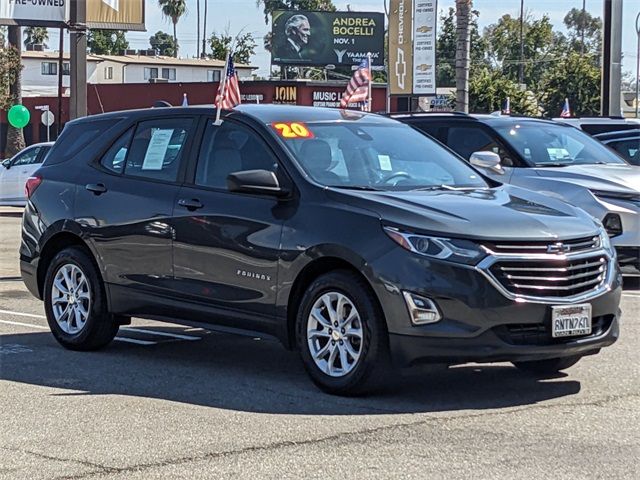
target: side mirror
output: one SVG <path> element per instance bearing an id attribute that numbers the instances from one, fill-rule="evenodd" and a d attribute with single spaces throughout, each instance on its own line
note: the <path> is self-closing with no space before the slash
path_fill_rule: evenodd
<path id="1" fill-rule="evenodd" d="M 266 170 L 247 170 L 230 173 L 227 178 L 227 186 L 229 191 L 233 192 L 257 194 L 268 195 L 279 197 L 283 197 L 289 195 L 289 190 L 280 186 L 280 184 L 274 172 Z"/>
<path id="2" fill-rule="evenodd" d="M 11 159 L 7 159 L 2 162 L 2 166 L 8 170 L 11 166 Z"/>
<path id="3" fill-rule="evenodd" d="M 470 158 L 470 163 L 477 167 L 493 170 L 498 173 L 505 173 L 501 165 L 501 160 L 499 155 L 493 152 L 485 151 L 479 151 L 473 153 Z"/>

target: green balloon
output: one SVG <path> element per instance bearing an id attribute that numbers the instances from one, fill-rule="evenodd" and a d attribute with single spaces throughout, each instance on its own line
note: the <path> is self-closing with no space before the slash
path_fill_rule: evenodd
<path id="1" fill-rule="evenodd" d="M 11 107 L 8 113 L 8 120 L 11 126 L 15 127 L 20 129 L 25 127 L 29 123 L 30 119 L 30 112 L 25 106 L 21 105 L 15 105 Z"/>

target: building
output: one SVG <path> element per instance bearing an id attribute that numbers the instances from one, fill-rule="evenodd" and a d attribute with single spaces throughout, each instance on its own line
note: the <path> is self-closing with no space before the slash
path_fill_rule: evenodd
<path id="1" fill-rule="evenodd" d="M 22 62 L 23 66 L 22 75 L 22 84 L 23 96 L 27 97 L 32 96 L 42 96 L 57 95 L 58 83 L 58 66 L 59 56 L 58 52 L 46 51 L 24 51 L 22 54 Z M 96 56 L 88 55 L 87 60 L 87 79 L 89 83 L 96 83 L 97 79 L 97 66 L 102 60 Z M 70 58 L 69 53 L 63 53 L 63 86 L 66 90 L 70 85 Z"/>
<path id="2" fill-rule="evenodd" d="M 207 59 L 187 59 L 162 56 L 132 55 L 110 56 L 104 55 L 100 56 L 101 60 L 98 69 L 95 83 L 103 84 L 114 83 L 182 83 L 205 82 L 216 82 L 220 80 L 225 63 L 224 61 Z M 235 65 L 240 79 L 248 79 L 252 77 L 252 71 L 256 68 L 248 65 Z"/>
<path id="3" fill-rule="evenodd" d="M 92 84 L 170 83 L 219 82 L 226 62 L 218 60 L 200 59 L 189 59 L 137 54 L 119 56 L 87 55 L 87 83 Z M 27 97 L 57 95 L 58 81 L 58 52 L 48 51 L 26 51 L 22 53 L 23 73 L 23 95 Z M 69 53 L 63 53 L 63 86 L 66 90 L 70 85 L 69 69 L 70 61 Z M 245 65 L 235 65 L 240 79 L 250 79 L 256 67 Z"/>

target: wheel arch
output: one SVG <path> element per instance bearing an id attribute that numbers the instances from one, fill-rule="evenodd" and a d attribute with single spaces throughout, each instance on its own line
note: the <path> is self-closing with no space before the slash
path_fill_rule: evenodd
<path id="1" fill-rule="evenodd" d="M 295 278 L 290 291 L 287 302 L 286 317 L 286 339 L 285 346 L 290 349 L 294 349 L 296 342 L 296 334 L 295 330 L 296 314 L 304 292 L 313 281 L 320 276 L 327 273 L 338 270 L 346 270 L 356 275 L 362 279 L 369 289 L 381 314 L 384 315 L 380 300 L 370 281 L 363 272 L 364 268 L 364 262 L 359 266 L 355 265 L 355 261 L 346 259 L 342 256 L 334 255 L 326 255 L 314 259 L 307 263 L 299 272 Z"/>

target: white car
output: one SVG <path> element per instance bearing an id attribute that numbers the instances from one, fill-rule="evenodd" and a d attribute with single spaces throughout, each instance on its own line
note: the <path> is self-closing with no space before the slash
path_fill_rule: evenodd
<path id="1" fill-rule="evenodd" d="M 22 206 L 26 205 L 26 198 L 24 189 L 26 181 L 42 164 L 46 155 L 53 145 L 53 142 L 46 142 L 32 145 L 18 153 L 12 158 L 2 161 L 0 169 L 0 205 L 17 206 Z"/>

